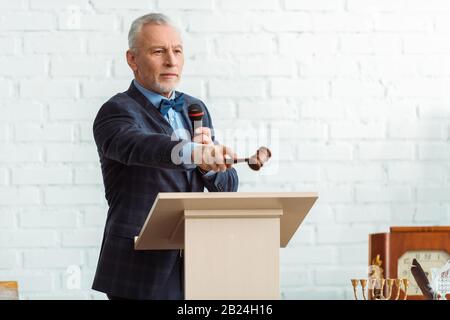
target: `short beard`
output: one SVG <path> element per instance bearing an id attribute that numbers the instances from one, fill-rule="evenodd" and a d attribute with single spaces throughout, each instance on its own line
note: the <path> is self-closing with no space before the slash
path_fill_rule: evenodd
<path id="1" fill-rule="evenodd" d="M 154 90 L 155 92 L 167 94 L 172 92 L 176 87 L 177 83 L 175 85 L 171 86 L 165 86 L 158 83 L 154 83 L 153 86 L 155 90 Z"/>

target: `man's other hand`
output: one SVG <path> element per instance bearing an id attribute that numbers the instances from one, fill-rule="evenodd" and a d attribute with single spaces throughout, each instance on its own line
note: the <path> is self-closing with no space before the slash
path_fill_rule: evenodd
<path id="1" fill-rule="evenodd" d="M 211 131 L 210 128 L 206 127 L 200 127 L 196 129 L 194 133 L 194 137 L 191 141 L 201 144 L 209 145 L 207 144 L 213 144 Z"/>

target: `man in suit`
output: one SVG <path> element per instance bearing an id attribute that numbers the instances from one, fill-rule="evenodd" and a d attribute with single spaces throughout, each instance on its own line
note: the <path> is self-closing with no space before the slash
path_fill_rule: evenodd
<path id="1" fill-rule="evenodd" d="M 176 250 L 134 251 L 134 238 L 139 232 L 156 197 L 159 192 L 203 192 L 205 187 L 210 192 L 237 191 L 238 177 L 229 160 L 237 157 L 231 149 L 215 141 L 210 114 L 201 100 L 174 90 L 180 79 L 184 62 L 182 41 L 179 33 L 166 16 L 159 14 L 149 14 L 136 19 L 132 24 L 128 35 L 129 49 L 126 54 L 127 61 L 134 74 L 134 79 L 127 91 L 115 95 L 100 108 L 93 125 L 93 132 L 100 159 L 106 197 L 109 207 L 98 264 L 92 289 L 106 293 L 109 299 L 184 299 L 182 274 L 183 264 L 182 251 Z M 203 126 L 194 132 L 187 113 L 188 105 L 199 104 L 204 110 Z"/>

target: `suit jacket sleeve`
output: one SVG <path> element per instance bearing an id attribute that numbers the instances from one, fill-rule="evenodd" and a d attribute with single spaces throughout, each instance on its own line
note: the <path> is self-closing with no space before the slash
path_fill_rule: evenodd
<path id="1" fill-rule="evenodd" d="M 140 121 L 140 115 L 138 111 L 131 108 L 126 108 L 114 102 L 107 102 L 100 109 L 94 122 L 93 129 L 94 138 L 99 152 L 103 154 L 106 158 L 117 161 L 128 166 L 134 165 L 185 170 L 184 166 L 181 162 L 179 155 L 176 161 L 172 161 L 172 151 L 182 150 L 182 146 L 189 141 L 183 140 L 172 140 L 171 135 L 146 131 L 139 125 Z"/>
<path id="2" fill-rule="evenodd" d="M 202 178 L 205 184 L 205 186 L 209 192 L 235 192 L 238 190 L 238 186 L 239 182 L 237 173 L 234 168 L 230 168 L 224 172 L 218 172 L 214 174 L 206 176 L 202 174 Z M 211 117 L 206 107 L 204 105 L 204 110 L 206 110 L 207 118 L 209 121 L 209 126 L 211 130 L 212 134 L 212 139 L 214 143 L 218 143 L 215 139 L 214 133 L 214 129 L 212 123 Z"/>

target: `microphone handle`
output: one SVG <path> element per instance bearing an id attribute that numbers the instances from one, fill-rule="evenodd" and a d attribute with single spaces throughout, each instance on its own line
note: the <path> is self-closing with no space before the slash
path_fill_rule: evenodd
<path id="1" fill-rule="evenodd" d="M 199 127 L 197 126 L 196 128 L 196 123 L 197 125 L 199 121 L 200 122 L 203 120 L 199 120 L 197 121 L 191 121 L 193 130 L 193 136 L 191 137 L 195 137 L 195 130 Z M 202 145 L 203 143 L 203 137 L 201 143 Z M 200 126 L 202 125 L 201 123 Z"/>

